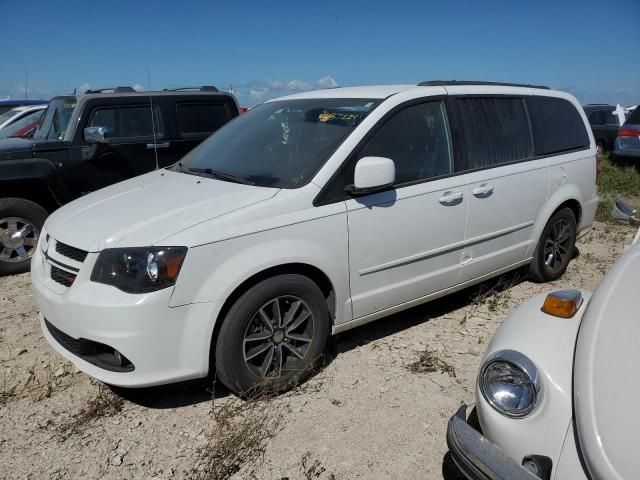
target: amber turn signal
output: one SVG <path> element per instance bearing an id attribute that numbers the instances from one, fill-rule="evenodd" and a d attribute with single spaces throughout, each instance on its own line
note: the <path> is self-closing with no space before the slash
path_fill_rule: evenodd
<path id="1" fill-rule="evenodd" d="M 569 318 L 573 317 L 580 307 L 583 300 L 580 290 L 561 290 L 552 292 L 547 295 L 541 310 L 545 313 L 558 317 L 565 318 Z"/>

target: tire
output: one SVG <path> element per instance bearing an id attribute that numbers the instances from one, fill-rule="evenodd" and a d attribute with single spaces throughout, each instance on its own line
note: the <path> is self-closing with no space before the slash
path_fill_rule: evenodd
<path id="1" fill-rule="evenodd" d="M 534 281 L 545 282 L 556 280 L 564 274 L 574 254 L 577 228 L 575 215 L 571 209 L 566 207 L 556 211 L 545 226 L 533 256 L 531 267 L 531 276 Z"/>
<path id="2" fill-rule="evenodd" d="M 18 198 L 1 198 L 0 203 L 0 276 L 21 273 L 29 271 L 31 258 L 37 247 L 37 242 L 48 213 L 44 208 L 31 201 Z M 14 236 L 19 233 L 18 238 Z"/>
<path id="3" fill-rule="evenodd" d="M 215 346 L 216 377 L 231 391 L 242 396 L 261 393 L 279 393 L 299 384 L 309 376 L 324 350 L 329 330 L 330 317 L 325 299 L 319 287 L 310 279 L 302 275 L 286 274 L 265 280 L 246 291 L 232 306 L 223 321 Z"/>
<path id="4" fill-rule="evenodd" d="M 600 154 L 602 154 L 606 152 L 604 142 L 600 141 L 597 141 L 596 144 L 596 151 Z"/>

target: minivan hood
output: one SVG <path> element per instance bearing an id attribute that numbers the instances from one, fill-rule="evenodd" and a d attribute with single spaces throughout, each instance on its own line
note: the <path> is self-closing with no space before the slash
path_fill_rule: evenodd
<path id="1" fill-rule="evenodd" d="M 194 225 L 246 207 L 273 197 L 280 190 L 276 189 L 244 185 L 165 170 L 158 170 L 111 186 L 92 193 L 65 206 L 53 213 L 46 222 L 45 229 L 53 238 L 71 246 L 92 252 L 100 251 L 105 248 L 120 247 L 149 246 Z"/>
<path id="2" fill-rule="evenodd" d="M 640 334 L 640 297 L 637 292 L 640 281 L 640 242 L 636 242 L 611 268 L 590 300 L 579 331 L 574 364 L 574 398 L 577 433 L 586 463 L 593 478 L 620 479 L 637 478 L 640 471 L 640 457 L 637 453 L 638 422 L 634 420 L 636 399 L 640 397 L 640 350 L 637 345 Z"/>

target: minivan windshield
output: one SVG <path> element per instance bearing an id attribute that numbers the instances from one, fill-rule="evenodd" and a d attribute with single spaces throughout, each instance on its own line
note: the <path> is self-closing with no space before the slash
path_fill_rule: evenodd
<path id="1" fill-rule="evenodd" d="M 219 130 L 171 168 L 180 171 L 235 182 L 274 188 L 298 188 L 308 183 L 314 175 L 341 143 L 355 128 L 381 101 L 370 99 L 334 99 L 308 99 L 268 102 L 253 108 Z"/>
<path id="2" fill-rule="evenodd" d="M 65 134 L 71 117 L 76 105 L 76 97 L 59 97 L 53 99 L 48 106 L 45 112 L 42 122 L 40 126 L 34 135 L 33 139 L 48 140 L 64 140 Z"/>

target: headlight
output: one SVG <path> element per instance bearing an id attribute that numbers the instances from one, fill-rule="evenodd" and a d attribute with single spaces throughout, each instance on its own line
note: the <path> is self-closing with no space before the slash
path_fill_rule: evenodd
<path id="1" fill-rule="evenodd" d="M 111 285 L 127 293 L 145 293 L 173 286 L 176 281 L 187 251 L 187 247 L 134 247 L 136 248 L 106 249 L 101 252 L 92 271 L 91 281 Z"/>
<path id="2" fill-rule="evenodd" d="M 482 394 L 488 403 L 497 411 L 503 415 L 513 418 L 519 418 L 528 415 L 535 406 L 540 387 L 536 366 L 527 357 L 517 351 L 509 350 L 503 350 L 491 355 L 485 362 L 481 370 L 479 380 L 479 386 Z"/>

